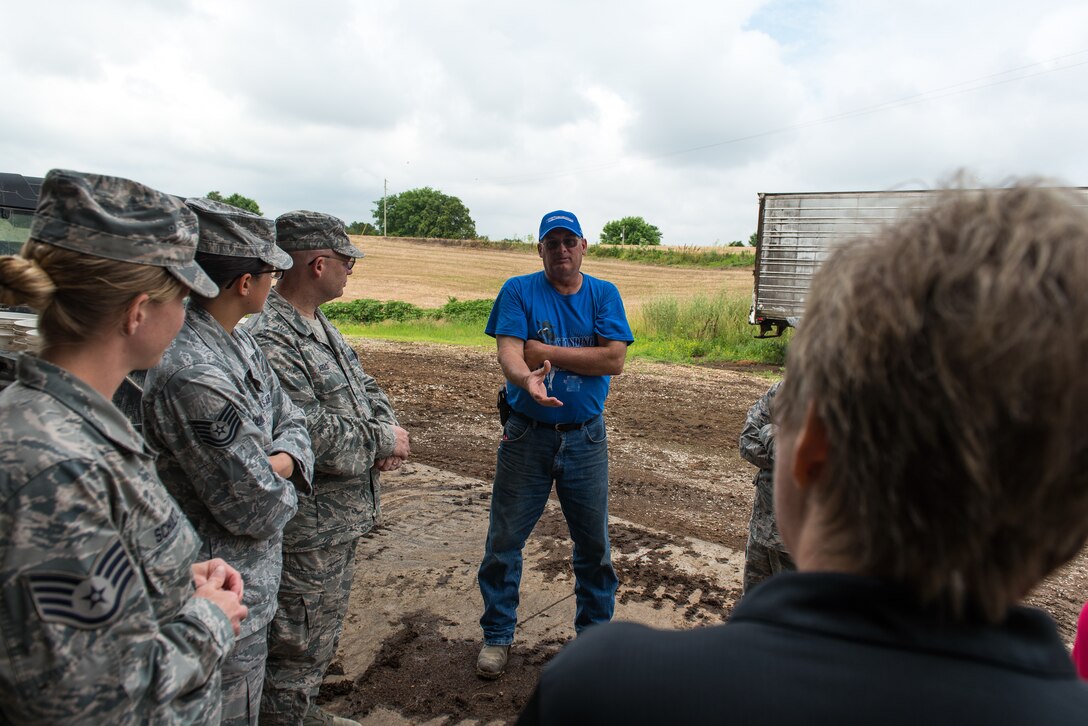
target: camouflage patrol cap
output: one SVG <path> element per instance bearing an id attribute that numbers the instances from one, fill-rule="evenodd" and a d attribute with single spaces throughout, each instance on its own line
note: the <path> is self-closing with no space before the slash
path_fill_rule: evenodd
<path id="1" fill-rule="evenodd" d="M 233 257 L 256 258 L 278 269 L 285 270 L 291 268 L 293 264 L 291 257 L 275 246 L 275 227 L 273 221 L 230 205 L 206 198 L 192 198 L 184 202 L 197 215 L 200 225 L 198 249 L 202 252 Z"/>
<path id="2" fill-rule="evenodd" d="M 218 288 L 194 261 L 198 236 L 197 218 L 179 199 L 136 182 L 123 178 L 55 169 L 48 172 L 41 186 L 38 203 L 31 226 L 30 238 L 43 243 L 102 258 L 163 268 L 199 295 L 212 296 L 218 295 Z"/>
<path id="3" fill-rule="evenodd" d="M 348 257 L 361 258 L 365 256 L 363 252 L 354 246 L 349 240 L 343 221 L 331 215 L 303 210 L 295 210 L 279 216 L 276 220 L 276 241 L 280 248 L 286 251 L 295 251 L 316 250 L 329 248 Z"/>

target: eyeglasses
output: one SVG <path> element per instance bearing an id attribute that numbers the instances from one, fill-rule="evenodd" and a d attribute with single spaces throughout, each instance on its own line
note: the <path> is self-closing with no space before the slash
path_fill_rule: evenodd
<path id="1" fill-rule="evenodd" d="M 282 279 L 285 271 L 280 269 L 273 269 L 269 270 L 263 270 L 255 272 L 250 274 L 255 277 L 260 275 L 269 274 L 273 280 L 278 280 Z"/>
<path id="2" fill-rule="evenodd" d="M 561 245 L 568 249 L 572 249 L 577 246 L 582 242 L 582 238 L 573 236 L 561 238 L 546 238 L 540 242 L 547 250 L 553 251 L 558 249 Z"/>
<path id="3" fill-rule="evenodd" d="M 343 258 L 331 255 L 320 255 L 313 258 L 308 264 L 309 266 L 313 266 L 317 260 L 324 258 L 333 259 L 337 260 L 344 264 L 347 270 L 351 270 L 354 266 L 357 258 L 351 257 Z"/>
<path id="4" fill-rule="evenodd" d="M 271 275 L 271 280 L 280 280 L 283 276 L 284 270 L 273 268 L 271 269 L 261 270 L 252 272 L 239 274 L 230 280 L 224 287 L 224 289 L 228 289 L 232 287 L 234 283 L 244 275 L 248 274 L 252 277 L 257 277 L 261 275 L 267 274 Z"/>

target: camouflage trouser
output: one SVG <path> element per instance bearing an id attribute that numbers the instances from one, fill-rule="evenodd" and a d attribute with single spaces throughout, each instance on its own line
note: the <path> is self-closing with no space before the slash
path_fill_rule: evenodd
<path id="1" fill-rule="evenodd" d="M 267 648 L 268 626 L 236 641 L 234 648 L 224 662 L 222 672 L 223 702 L 221 724 L 233 726 L 256 726 L 262 696 Z"/>
<path id="2" fill-rule="evenodd" d="M 779 572 L 796 570 L 796 566 L 792 558 L 784 548 L 773 547 L 753 540 L 750 535 L 747 543 L 743 579 L 743 592 L 747 593 L 758 584 L 772 575 Z"/>
<path id="3" fill-rule="evenodd" d="M 268 643 L 269 651 L 261 713 L 261 724 L 299 724 L 312 701 L 317 695 L 327 669 L 336 652 L 352 584 L 357 539 L 321 550 L 283 554 L 283 568 L 278 598 L 279 608 L 269 629 Z"/>

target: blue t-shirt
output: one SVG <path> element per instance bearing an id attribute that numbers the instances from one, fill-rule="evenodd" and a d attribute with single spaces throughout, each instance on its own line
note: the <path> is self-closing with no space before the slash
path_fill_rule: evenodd
<path id="1" fill-rule="evenodd" d="M 558 293 L 548 281 L 544 271 L 509 278 L 500 290 L 484 332 L 493 337 L 502 335 L 567 347 L 597 346 L 597 337 L 631 343 L 633 338 L 619 293 L 614 284 L 583 274 L 581 288 L 577 293 L 566 295 Z M 508 402 L 514 410 L 536 420 L 547 423 L 578 423 L 602 413 L 610 384 L 610 376 L 584 376 L 553 366 L 545 381 L 549 394 L 564 402 L 563 407 L 547 407 L 537 404 L 525 390 L 506 382 Z"/>

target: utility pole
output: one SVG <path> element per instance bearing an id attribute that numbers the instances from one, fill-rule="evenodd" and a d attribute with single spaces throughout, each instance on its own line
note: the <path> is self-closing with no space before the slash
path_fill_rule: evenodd
<path id="1" fill-rule="evenodd" d="M 383 198 L 382 202 L 383 210 L 383 221 L 382 236 L 388 236 L 387 231 L 387 208 L 386 201 L 388 189 L 388 179 L 383 179 L 384 184 L 383 189 Z"/>

